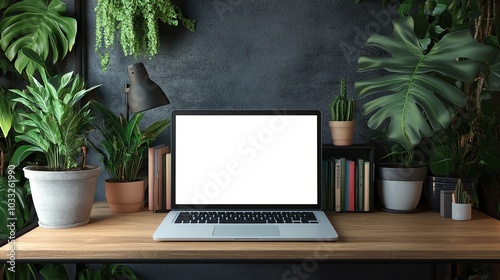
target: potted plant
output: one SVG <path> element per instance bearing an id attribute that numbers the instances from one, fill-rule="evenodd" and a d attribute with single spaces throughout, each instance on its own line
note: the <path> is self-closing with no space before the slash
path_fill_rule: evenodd
<path id="1" fill-rule="evenodd" d="M 15 137 L 16 141 L 22 141 L 30 143 L 19 147 L 16 151 L 21 154 L 27 154 L 31 152 L 41 152 L 46 155 L 47 166 L 30 166 L 23 168 L 25 177 L 29 179 L 33 201 L 38 215 L 40 226 L 50 228 L 63 228 L 80 226 L 88 223 L 93 202 L 96 184 L 96 179 L 100 172 L 101 167 L 85 165 L 85 134 L 90 128 L 91 117 L 89 103 L 79 106 L 80 101 L 86 94 L 98 86 L 86 89 L 84 80 L 71 72 L 63 75 L 58 75 L 49 78 L 40 66 L 39 71 L 43 83 L 29 75 L 30 85 L 23 91 L 11 89 L 17 96 L 13 101 L 18 105 L 21 129 Z M 78 156 L 81 160 L 79 164 L 75 161 Z"/>
<path id="2" fill-rule="evenodd" d="M 469 134 L 465 131 L 471 132 L 471 125 L 469 117 L 457 115 L 449 128 L 445 130 L 441 133 L 430 138 L 431 147 L 429 159 L 429 170 L 431 174 L 427 178 L 425 190 L 425 195 L 429 204 L 434 211 L 440 211 L 440 194 L 441 190 L 454 190 L 460 179 L 466 191 L 475 194 L 479 172 L 480 158 L 480 148 L 476 145 L 473 134 Z"/>
<path id="3" fill-rule="evenodd" d="M 471 197 L 464 188 L 464 185 L 461 179 L 458 179 L 455 190 L 452 197 L 452 220 L 470 220 L 471 218 L 472 205 L 472 201 Z"/>
<path id="4" fill-rule="evenodd" d="M 346 86 L 346 79 L 342 77 L 341 82 L 341 90 L 339 95 L 334 99 L 330 102 L 331 121 L 329 121 L 329 125 L 334 145 L 339 146 L 347 146 L 352 144 L 352 141 L 356 124 L 354 120 L 353 120 L 356 107 L 356 101 L 352 98 L 347 98 L 346 95 L 347 91 Z"/>
<path id="5" fill-rule="evenodd" d="M 115 32 L 119 36 L 119 40 L 125 56 L 132 55 L 136 57 L 140 55 L 145 55 L 151 57 L 157 54 L 159 43 L 159 29 L 158 22 L 161 21 L 175 27 L 179 24 L 194 32 L 195 25 L 195 21 L 184 17 L 180 8 L 169 0 L 132 1 L 124 0 L 98 0 L 95 8 L 96 16 L 95 50 L 99 54 L 101 61 L 101 70 L 105 72 L 110 60 L 110 51 L 113 47 L 115 39 Z"/>
<path id="6" fill-rule="evenodd" d="M 385 36 L 374 34 L 368 38 L 367 45 L 378 47 L 391 55 L 387 57 L 360 56 L 358 63 L 358 71 L 365 71 L 383 69 L 390 73 L 381 77 L 364 79 L 355 83 L 355 87 L 360 97 L 364 98 L 376 93 L 381 94 L 365 104 L 360 108 L 363 115 L 371 115 L 367 122 L 369 128 L 376 129 L 385 126 L 385 135 L 390 145 L 398 144 L 397 148 L 387 148 L 391 152 L 398 151 L 400 147 L 404 156 L 399 163 L 399 169 L 395 169 L 396 174 L 414 174 L 414 171 L 400 169 L 412 167 L 414 162 L 415 149 L 421 142 L 424 137 L 430 137 L 435 133 L 448 127 L 455 112 L 454 107 L 463 107 L 466 102 L 464 93 L 450 81 L 472 82 L 479 70 L 479 61 L 485 61 L 491 56 L 493 49 L 475 41 L 468 30 L 463 30 L 449 33 L 443 36 L 438 42 L 432 43 L 428 40 L 420 40 L 415 33 L 414 18 L 406 17 L 393 20 L 394 30 L 392 34 Z M 384 183 L 391 177 L 385 177 L 386 172 L 385 167 L 383 172 L 378 172 L 378 189 L 384 192 Z M 416 206 L 410 205 L 393 210 L 400 211 L 414 211 Z M 394 191 L 407 189 L 401 184 L 397 184 L 392 187 Z M 426 172 L 418 172 L 424 176 L 418 180 L 421 190 Z M 419 198 L 421 193 L 414 192 Z"/>
<path id="7" fill-rule="evenodd" d="M 94 108 L 98 110 L 102 116 L 102 124 L 93 122 L 93 126 L 101 133 L 104 138 L 101 142 L 101 148 L 91 142 L 91 144 L 98 153 L 110 178 L 105 181 L 106 200 L 108 201 L 111 211 L 117 213 L 126 213 L 137 212 L 142 208 L 143 204 L 145 188 L 145 183 L 143 179 L 137 179 L 140 170 L 150 144 L 154 140 L 170 125 L 170 120 L 160 120 L 141 130 L 139 126 L 144 114 L 138 112 L 129 121 L 122 115 L 116 115 L 111 111 L 100 103 L 95 101 L 91 101 Z"/>

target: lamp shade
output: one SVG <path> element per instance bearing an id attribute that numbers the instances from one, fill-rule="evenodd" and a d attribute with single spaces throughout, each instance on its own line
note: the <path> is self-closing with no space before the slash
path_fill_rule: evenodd
<path id="1" fill-rule="evenodd" d="M 128 108 L 132 114 L 160 106 L 169 104 L 170 102 L 161 88 L 154 82 L 150 79 L 143 63 L 136 63 L 128 66 L 128 77 L 129 81 L 128 96 Z"/>

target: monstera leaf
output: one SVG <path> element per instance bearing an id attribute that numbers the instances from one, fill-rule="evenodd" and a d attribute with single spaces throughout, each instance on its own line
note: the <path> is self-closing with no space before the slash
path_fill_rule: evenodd
<path id="1" fill-rule="evenodd" d="M 32 75 L 36 68 L 30 57 L 21 49 L 25 48 L 30 49 L 36 53 L 47 63 L 51 65 L 55 64 L 58 60 L 63 59 L 72 48 L 75 42 L 77 27 L 77 23 L 74 18 L 62 16 L 66 9 L 66 5 L 59 0 L 53 0 L 49 3 L 45 0 L 23 0 L 13 4 L 4 11 L 4 16 L 0 26 L 0 35 L 1 33 L 0 45 L 5 52 L 6 57 L 12 61 L 15 59 L 15 67 L 20 74 L 25 70 L 27 74 Z"/>
<path id="2" fill-rule="evenodd" d="M 500 91 L 500 50 L 496 49 L 492 57 L 488 63 L 487 62 L 488 71 L 485 80 L 487 88 L 491 91 Z"/>
<path id="3" fill-rule="evenodd" d="M 361 56 L 358 62 L 358 71 L 363 71 L 383 69 L 391 73 L 384 76 L 362 80 L 354 83 L 359 96 L 363 98 L 376 93 L 383 93 L 374 99 L 364 104 L 361 109 L 363 116 L 373 113 L 368 120 L 368 126 L 373 129 L 377 129 L 386 119 L 390 120 L 388 125 L 387 134 L 388 139 L 396 141 L 405 147 L 407 151 L 412 151 L 422 138 L 422 134 L 429 137 L 433 132 L 446 128 L 450 123 L 453 113 L 452 105 L 465 106 L 465 96 L 459 89 L 449 82 L 450 79 L 467 82 L 473 81 L 479 69 L 479 61 L 485 61 L 491 56 L 493 48 L 474 41 L 469 31 L 458 31 L 447 34 L 428 51 L 422 49 L 414 32 L 414 23 L 411 17 L 393 20 L 394 30 L 392 34 L 385 36 L 374 34 L 367 41 L 367 46 L 375 46 L 388 52 L 391 56 L 383 57 Z"/>

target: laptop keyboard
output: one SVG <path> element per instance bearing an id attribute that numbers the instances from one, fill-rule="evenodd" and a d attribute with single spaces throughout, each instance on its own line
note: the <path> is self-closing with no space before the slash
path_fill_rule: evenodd
<path id="1" fill-rule="evenodd" d="M 283 223 L 318 223 L 318 222 L 313 212 L 298 212 L 294 211 L 286 212 L 274 212 L 270 211 L 264 212 L 259 211 L 257 212 L 236 212 L 219 211 L 215 212 L 180 212 L 174 223 L 202 223 L 225 224 L 250 224 Z"/>

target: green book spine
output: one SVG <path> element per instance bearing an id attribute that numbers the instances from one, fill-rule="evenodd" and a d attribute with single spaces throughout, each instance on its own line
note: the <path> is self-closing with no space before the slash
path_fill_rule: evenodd
<path id="1" fill-rule="evenodd" d="M 364 161 L 363 159 L 359 159 L 357 160 L 356 173 L 356 191 L 357 197 L 356 201 L 357 211 L 367 211 L 364 207 Z"/>

